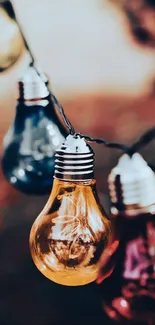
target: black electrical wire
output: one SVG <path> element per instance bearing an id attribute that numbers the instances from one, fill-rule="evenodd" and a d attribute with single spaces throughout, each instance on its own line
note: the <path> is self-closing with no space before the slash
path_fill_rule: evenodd
<path id="1" fill-rule="evenodd" d="M 7 11 L 12 19 L 14 19 L 18 26 L 20 32 L 23 39 L 23 40 L 25 47 L 29 53 L 32 61 L 31 64 L 33 65 L 35 61 L 35 59 L 28 43 L 25 37 L 21 26 L 19 22 L 15 13 L 15 11 L 11 0 L 5 1 L 7 0 L 2 1 L 2 2 Z"/>
<path id="2" fill-rule="evenodd" d="M 61 115 L 64 121 L 64 122 L 69 130 L 70 132 L 70 134 L 74 135 L 76 133 L 74 128 L 73 127 L 71 123 L 66 116 L 64 110 L 62 106 L 55 96 L 51 93 L 51 98 L 56 106 L 58 107 L 59 111 L 59 112 Z"/>
<path id="3" fill-rule="evenodd" d="M 113 148 L 122 150 L 130 156 L 131 156 L 153 140 L 154 138 L 155 140 L 155 127 L 153 127 L 145 132 L 132 146 L 128 146 L 124 144 L 115 142 L 109 142 L 108 140 L 95 138 L 85 135 L 81 133 L 76 133 L 75 130 L 66 116 L 64 110 L 62 106 L 54 95 L 52 93 L 52 97 L 55 104 L 56 104 L 63 119 L 70 132 L 70 134 L 76 134 L 84 138 L 88 142 L 94 142 L 98 144 L 102 144 L 109 148 Z"/>
<path id="4" fill-rule="evenodd" d="M 129 150 L 129 147 L 123 144 L 114 142 L 110 142 L 104 139 L 93 138 L 86 135 L 84 135 L 80 133 L 77 135 L 79 135 L 84 138 L 86 138 L 84 139 L 88 142 L 94 142 L 98 144 L 102 144 L 109 148 L 113 148 L 123 150 L 125 152 Z"/>
<path id="5" fill-rule="evenodd" d="M 144 133 L 129 149 L 127 152 L 131 157 L 136 151 L 138 151 L 153 140 L 154 138 L 155 140 L 155 127 L 153 127 L 151 128 Z"/>

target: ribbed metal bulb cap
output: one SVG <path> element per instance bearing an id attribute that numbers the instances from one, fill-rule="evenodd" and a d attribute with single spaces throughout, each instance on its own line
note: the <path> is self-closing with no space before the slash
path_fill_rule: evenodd
<path id="1" fill-rule="evenodd" d="M 56 151 L 55 170 L 54 178 L 67 181 L 85 181 L 92 180 L 94 177 L 94 153 L 91 147 L 86 143 L 84 139 L 77 135 L 69 135 L 61 146 L 61 147 Z"/>
<path id="2" fill-rule="evenodd" d="M 136 153 L 131 157 L 125 154 L 120 158 L 118 164 L 111 172 L 108 179 L 109 189 L 111 200 L 111 211 L 113 215 L 124 213 L 129 216 L 133 216 L 138 214 L 155 212 L 155 174 L 142 157 L 139 153 Z"/>
<path id="3" fill-rule="evenodd" d="M 43 99 L 47 98 L 49 95 L 49 91 L 47 87 L 48 83 L 48 79 L 46 75 L 39 70 L 38 69 L 39 73 L 37 73 L 37 72 L 33 66 L 29 66 L 22 78 L 18 81 L 19 93 L 19 98 L 17 99 L 24 101 L 31 101 Z"/>

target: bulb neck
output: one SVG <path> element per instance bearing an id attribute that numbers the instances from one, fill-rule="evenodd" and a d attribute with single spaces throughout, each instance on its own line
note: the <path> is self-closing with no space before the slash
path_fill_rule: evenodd
<path id="1" fill-rule="evenodd" d="M 28 107 L 38 107 L 36 106 L 40 107 L 38 106 L 46 107 L 49 103 L 50 102 L 48 97 L 46 98 L 37 98 L 33 100 L 26 100 L 18 99 L 18 103 L 20 106 L 20 104 L 25 106 Z"/>
<path id="2" fill-rule="evenodd" d="M 23 102 L 32 103 L 37 102 L 48 99 L 50 94 L 48 88 L 48 78 L 41 72 L 39 70 L 38 74 L 37 71 L 33 66 L 29 66 L 24 75 L 18 82 L 18 88 L 19 92 L 18 101 Z"/>
<path id="3" fill-rule="evenodd" d="M 94 153 L 91 147 L 86 144 L 85 140 L 75 135 L 76 136 L 69 135 L 66 139 L 65 143 L 61 144 L 63 145 L 56 151 L 55 169 L 54 178 L 56 178 L 60 180 L 81 182 L 90 181 L 94 178 Z"/>
<path id="4" fill-rule="evenodd" d="M 111 213 L 113 217 L 121 216 L 133 218 L 137 216 L 143 215 L 146 214 L 155 214 L 155 204 L 149 205 L 151 206 L 143 207 L 142 207 L 138 205 L 124 205 L 123 209 L 122 210 L 122 205 L 118 204 L 111 204 Z"/>
<path id="5" fill-rule="evenodd" d="M 76 180 L 71 180 L 73 181 L 69 180 L 67 182 L 67 180 L 56 178 L 58 177 L 54 177 L 54 181 L 53 184 L 58 185 L 56 184 L 61 184 L 66 187 L 75 186 L 75 185 L 78 186 L 96 186 L 96 180 L 94 179 L 80 181 Z"/>

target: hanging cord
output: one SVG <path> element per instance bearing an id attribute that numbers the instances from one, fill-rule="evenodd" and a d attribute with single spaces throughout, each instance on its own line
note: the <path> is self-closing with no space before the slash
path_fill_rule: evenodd
<path id="1" fill-rule="evenodd" d="M 8 12 L 8 13 L 12 19 L 14 19 L 18 26 L 20 32 L 23 39 L 23 40 L 25 47 L 29 53 L 32 61 L 31 64 L 32 65 L 34 64 L 35 60 L 35 59 L 32 52 L 26 39 L 23 32 L 20 24 L 16 16 L 14 8 L 11 0 L 7 0 L 9 1 L 5 1 L 1 2 L 4 3 L 4 7 Z"/>
<path id="2" fill-rule="evenodd" d="M 21 34 L 26 48 L 30 55 L 31 59 L 30 66 L 33 66 L 39 76 L 42 77 L 35 66 L 35 59 L 33 54 L 27 41 L 23 32 L 20 24 L 16 17 L 15 12 L 13 8 L 13 5 L 11 1 L 9 1 L 11 13 L 12 16 L 15 20 L 18 25 L 19 29 Z M 58 109 L 60 114 L 62 117 L 66 126 L 69 130 L 70 134 L 74 135 L 75 134 L 76 134 L 75 130 L 72 125 L 71 123 L 65 114 L 64 110 L 62 106 L 50 89 L 48 88 L 49 91 L 51 95 L 51 99 Z M 99 144 L 103 144 L 107 147 L 111 148 L 115 148 L 120 149 L 124 151 L 128 150 L 128 147 L 122 144 L 116 143 L 112 143 L 105 140 L 100 139 L 96 139 L 83 135 L 79 133 L 78 135 L 85 138 L 86 141 L 91 142 L 95 142 Z"/>
<path id="3" fill-rule="evenodd" d="M 51 98 L 55 105 L 58 107 L 60 115 L 61 115 L 64 121 L 64 122 L 69 130 L 70 132 L 70 134 L 74 135 L 76 133 L 75 130 L 72 125 L 68 118 L 66 116 L 64 110 L 62 106 L 55 96 L 51 93 Z"/>
<path id="4" fill-rule="evenodd" d="M 125 152 L 129 150 L 129 147 L 126 145 L 120 143 L 114 142 L 110 142 L 104 139 L 93 138 L 86 135 L 84 135 L 80 133 L 76 134 L 82 137 L 84 137 L 87 142 L 93 142 L 99 144 L 103 144 L 105 147 L 118 149 L 123 150 Z"/>
<path id="5" fill-rule="evenodd" d="M 55 96 L 51 93 L 52 101 L 53 99 L 54 104 L 58 107 L 60 115 L 62 116 L 64 122 L 69 130 L 70 134 L 74 135 L 74 134 L 84 138 L 88 142 L 94 142 L 98 144 L 102 144 L 107 147 L 109 148 L 113 148 L 123 150 L 125 152 L 127 152 L 130 148 L 127 146 L 123 144 L 119 143 L 111 142 L 107 141 L 104 139 L 99 139 L 91 137 L 88 136 L 81 133 L 76 133 L 75 130 L 69 120 L 65 114 L 64 110 L 62 106 Z"/>
<path id="6" fill-rule="evenodd" d="M 61 115 L 66 126 L 69 130 L 69 133 L 73 135 L 79 135 L 79 136 L 84 138 L 88 142 L 93 142 L 99 144 L 103 144 L 105 147 L 119 149 L 123 151 L 132 157 L 133 154 L 140 149 L 146 145 L 154 139 L 155 139 L 155 127 L 152 128 L 147 131 L 140 137 L 138 141 L 137 141 L 131 146 L 127 146 L 127 145 L 115 142 L 110 142 L 104 139 L 100 139 L 91 137 L 86 135 L 84 135 L 81 133 L 76 133 L 76 132 L 71 123 L 65 114 L 64 110 L 62 106 L 55 96 L 47 86 L 51 96 L 51 99 L 58 109 L 60 114 Z M 42 77 L 35 66 L 35 58 L 25 37 L 21 27 L 18 21 L 11 1 L 8 1 L 9 5 L 9 10 L 11 14 L 11 15 L 15 20 L 18 25 L 21 34 L 26 48 L 30 55 L 31 59 L 30 67 L 31 66 L 33 66 L 39 76 Z M 155 170 L 155 166 L 151 166 L 152 169 Z"/>
<path id="7" fill-rule="evenodd" d="M 55 104 L 58 108 L 61 115 L 64 121 L 70 132 L 70 134 L 75 134 L 80 136 L 84 138 L 88 142 L 93 142 L 98 144 L 102 144 L 107 147 L 110 148 L 120 149 L 126 153 L 131 156 L 137 151 L 139 150 L 150 142 L 154 139 L 155 139 L 155 127 L 152 128 L 148 130 L 131 146 L 127 146 L 127 145 L 115 142 L 110 142 L 104 139 L 100 139 L 91 137 L 83 134 L 81 133 L 76 133 L 75 130 L 66 116 L 64 110 L 62 106 L 54 95 L 51 93 L 52 98 Z M 151 168 L 155 168 L 155 167 L 153 167 Z"/>
<path id="8" fill-rule="evenodd" d="M 64 112 L 64 110 L 62 106 L 53 94 L 51 94 L 55 104 L 56 104 L 63 119 L 70 132 L 70 134 L 75 134 L 80 136 L 84 138 L 88 142 L 93 142 L 99 144 L 103 144 L 105 147 L 119 149 L 123 151 L 132 157 L 133 154 L 138 151 L 149 143 L 154 139 L 155 139 L 155 127 L 153 127 L 145 132 L 132 146 L 128 146 L 124 144 L 115 142 L 110 142 L 104 139 L 100 139 L 91 137 L 83 134 L 81 133 L 76 133 L 70 122 L 66 116 Z M 150 167 L 154 170 L 155 170 L 155 167 L 153 166 Z"/>
<path id="9" fill-rule="evenodd" d="M 133 144 L 127 151 L 127 153 L 131 156 L 137 151 L 138 151 L 153 140 L 154 138 L 155 140 L 155 127 L 152 127 L 152 128 L 146 131 L 138 140 L 138 141 Z"/>
<path id="10" fill-rule="evenodd" d="M 40 74 L 35 65 L 35 58 L 26 39 L 21 27 L 21 26 L 18 20 L 17 19 L 15 12 L 13 8 L 13 5 L 11 1 L 9 1 L 9 10 L 11 15 L 14 19 L 18 25 L 20 32 L 24 42 L 26 48 L 30 55 L 31 59 L 30 66 L 34 66 L 33 67 L 39 76 L 42 78 L 41 74 Z M 75 130 L 66 116 L 64 112 L 64 110 L 62 106 L 55 96 L 52 93 L 48 86 L 46 85 L 48 90 L 49 90 L 51 97 L 51 99 L 58 108 L 61 115 L 62 116 L 65 123 L 70 132 L 70 134 L 75 134 Z"/>

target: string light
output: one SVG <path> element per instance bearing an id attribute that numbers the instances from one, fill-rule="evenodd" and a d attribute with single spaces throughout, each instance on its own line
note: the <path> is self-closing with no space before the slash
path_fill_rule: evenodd
<path id="1" fill-rule="evenodd" d="M 119 149 L 130 154 L 130 153 L 134 152 L 134 149 L 136 152 L 136 147 L 138 150 L 147 144 L 155 138 L 155 127 L 152 128 L 143 134 L 139 140 L 132 146 L 131 147 L 124 144 L 112 142 L 110 142 L 104 139 L 99 139 L 93 138 L 89 136 L 81 134 L 82 133 L 77 133 L 69 120 L 65 114 L 64 109 L 61 104 L 56 97 L 51 91 L 48 84 L 47 83 L 47 88 L 50 94 L 52 102 L 55 104 L 59 112 L 63 119 L 65 124 L 68 129 L 70 134 L 75 134 L 75 133 L 82 137 L 84 137 L 86 141 L 91 142 L 96 142 L 96 143 L 105 145 L 107 147 L 112 148 Z M 11 1 L 8 1 L 11 5 L 14 17 L 15 20 L 18 25 L 21 34 L 26 48 L 30 55 L 31 59 L 31 66 L 33 66 L 36 71 L 36 72 L 44 82 L 45 82 L 44 78 L 37 68 L 35 64 L 35 58 L 26 39 L 21 26 L 15 14 Z"/>
<path id="2" fill-rule="evenodd" d="M 111 246 L 108 245 L 111 239 L 111 228 L 110 223 L 101 206 L 98 198 L 93 177 L 93 171 L 92 160 L 93 152 L 86 142 L 95 142 L 109 148 L 113 148 L 121 150 L 126 154 L 121 159 L 116 169 L 116 176 L 110 185 L 110 191 L 113 205 L 112 210 L 113 215 L 124 213 L 125 218 L 120 219 L 123 227 L 128 218 L 128 227 L 126 228 L 130 237 L 132 233 L 129 234 L 131 223 L 136 224 L 143 218 L 143 223 L 136 228 L 137 232 L 134 238 L 136 247 L 140 247 L 138 234 L 139 228 L 143 232 L 148 235 L 149 241 L 148 245 L 150 249 L 148 253 L 149 257 L 153 259 L 152 269 L 151 274 L 144 272 L 148 279 L 154 279 L 154 222 L 152 218 L 154 214 L 154 200 L 152 192 L 155 188 L 155 178 L 152 170 L 139 155 L 135 153 L 155 138 L 155 128 L 152 128 L 146 132 L 131 146 L 102 139 L 97 139 L 76 132 L 66 115 L 62 106 L 53 93 L 49 90 L 51 100 L 55 105 L 63 119 L 65 124 L 69 131 L 69 136 L 56 153 L 55 179 L 51 195 L 45 207 L 35 222 L 31 230 L 30 237 L 30 247 L 33 259 L 37 267 L 45 276 L 51 280 L 64 285 L 83 285 L 95 280 L 97 276 L 98 266 L 98 261 L 103 250 L 103 254 L 101 260 L 103 265 L 107 265 L 107 271 L 105 277 L 110 275 L 114 268 L 113 261 L 113 257 L 123 256 L 117 254 L 121 246 L 121 242 L 120 237 L 116 237 Z M 128 283 L 126 287 L 123 287 L 122 296 L 116 297 L 112 304 L 112 308 L 108 306 L 104 308 L 110 310 L 109 314 L 128 318 L 132 318 L 132 307 L 127 297 L 132 293 L 128 279 L 129 273 L 127 269 L 126 276 L 123 275 Z M 42 79 L 40 72 L 36 69 L 33 55 L 22 33 L 24 41 L 32 59 L 32 65 Z M 127 175 L 127 181 L 121 178 L 124 187 L 121 187 L 120 176 L 117 172 L 121 165 L 123 176 L 130 173 L 131 179 Z M 138 279 L 141 291 L 147 282 L 145 276 Z M 151 295 L 151 290 L 148 284 L 147 291 L 147 297 Z M 127 190 L 127 194 L 124 198 L 121 191 Z M 123 261 L 127 261 L 128 251 Z M 115 290 L 116 279 L 112 288 Z M 135 187 L 138 178 L 139 186 Z M 136 317 L 140 318 L 139 312 Z M 148 172 L 146 177 L 144 172 Z M 123 196 L 124 200 L 120 202 Z M 135 299 L 132 302 L 134 306 Z M 151 235 L 153 230 L 153 238 Z M 126 163 L 128 167 L 127 171 Z"/>
<path id="3" fill-rule="evenodd" d="M 110 148 L 119 149 L 123 151 L 132 155 L 132 153 L 138 149 L 138 150 L 150 142 L 155 138 L 155 127 L 152 128 L 145 132 L 136 143 L 134 143 L 131 147 L 124 144 L 113 142 L 103 139 L 98 139 L 79 133 L 77 133 L 69 120 L 65 114 L 64 108 L 63 107 L 59 101 L 50 89 L 48 84 L 47 83 L 47 88 L 50 94 L 52 102 L 54 103 L 63 119 L 63 120 L 71 135 L 77 134 L 82 137 L 85 138 L 86 141 L 91 142 L 95 142 L 99 144 L 103 144 L 106 147 Z M 31 66 L 33 66 L 36 71 L 36 72 L 43 80 L 45 82 L 44 78 L 42 76 L 37 68 L 35 64 L 35 58 L 26 39 L 22 30 L 22 28 L 14 12 L 14 16 L 17 23 L 24 42 L 26 48 L 30 55 L 31 59 Z M 13 9 L 13 5 L 11 3 L 12 7 Z"/>
<path id="4" fill-rule="evenodd" d="M 56 152 L 56 162 L 53 188 L 49 199 L 45 207 L 36 220 L 31 230 L 30 239 L 30 247 L 33 260 L 37 267 L 46 277 L 55 282 L 63 285 L 74 286 L 84 285 L 93 281 L 96 279 L 98 270 L 98 261 L 102 252 L 110 242 L 111 234 L 111 225 L 103 209 L 100 204 L 96 189 L 96 182 L 93 175 L 94 173 L 93 158 L 94 154 L 90 146 L 86 144 L 85 140 L 77 135 L 69 135 L 66 140 Z"/>

